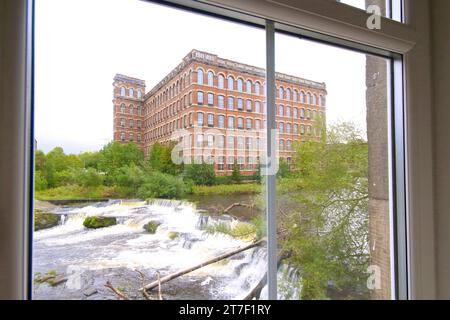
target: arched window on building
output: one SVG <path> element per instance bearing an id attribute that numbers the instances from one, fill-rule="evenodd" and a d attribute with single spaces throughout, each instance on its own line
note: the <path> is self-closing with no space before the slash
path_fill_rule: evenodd
<path id="1" fill-rule="evenodd" d="M 234 90 L 234 78 L 231 76 L 229 76 L 228 79 L 228 90 Z"/>
<path id="2" fill-rule="evenodd" d="M 134 92 L 133 88 L 130 88 L 129 91 L 129 95 L 130 97 L 134 97 Z"/>
<path id="3" fill-rule="evenodd" d="M 303 91 L 301 91 L 300 94 L 300 100 L 299 98 L 300 102 L 301 103 L 305 103 L 305 95 Z"/>
<path id="4" fill-rule="evenodd" d="M 280 116 L 284 116 L 284 107 L 281 105 L 279 105 L 279 109 L 277 110 L 279 110 L 278 115 Z"/>
<path id="5" fill-rule="evenodd" d="M 261 105 L 259 101 L 255 101 L 255 113 L 261 113 Z"/>
<path id="6" fill-rule="evenodd" d="M 290 100 L 291 98 L 291 91 L 288 87 L 286 90 L 286 100 Z"/>
<path id="7" fill-rule="evenodd" d="M 283 99 L 283 95 L 284 97 L 283 92 L 283 87 L 280 86 L 278 91 L 279 99 Z"/>
<path id="8" fill-rule="evenodd" d="M 296 102 L 297 102 L 298 92 L 298 91 L 294 89 L 293 94 L 293 101 Z"/>
<path id="9" fill-rule="evenodd" d="M 279 133 L 284 133 L 284 124 L 285 123 L 281 122 L 279 124 Z"/>
<path id="10" fill-rule="evenodd" d="M 122 113 L 126 113 L 126 109 L 125 104 L 121 104 L 120 108 L 120 112 Z"/>
<path id="11" fill-rule="evenodd" d="M 260 95 L 260 84 L 261 83 L 257 82 L 255 84 L 255 93 L 256 95 Z"/>
<path id="12" fill-rule="evenodd" d="M 142 93 L 140 89 L 137 91 L 137 96 L 140 100 L 142 97 Z"/>
<path id="13" fill-rule="evenodd" d="M 317 105 L 317 98 L 316 94 L 313 94 L 312 97 L 312 105 Z"/>
<path id="14" fill-rule="evenodd" d="M 218 88 L 220 89 L 224 89 L 224 83 L 225 79 L 223 75 L 221 74 L 219 74 L 218 79 Z"/>
<path id="15" fill-rule="evenodd" d="M 202 69 L 198 69 L 197 72 L 197 84 L 203 84 L 203 71 Z"/>
<path id="16" fill-rule="evenodd" d="M 240 78 L 238 78 L 237 83 L 237 90 L 240 92 L 244 91 L 243 90 L 243 80 Z"/>
<path id="17" fill-rule="evenodd" d="M 213 86 L 214 84 L 214 73 L 211 71 L 209 71 L 208 74 L 208 86 Z"/>
<path id="18" fill-rule="evenodd" d="M 306 100 L 306 104 L 311 104 L 311 94 L 309 93 L 307 93 Z"/>
<path id="19" fill-rule="evenodd" d="M 132 105 L 130 105 L 129 109 L 129 113 L 132 114 L 134 113 L 134 106 Z"/>
<path id="20" fill-rule="evenodd" d="M 120 91 L 120 95 L 122 96 L 126 96 L 125 95 L 126 90 L 125 87 L 121 87 Z"/>
<path id="21" fill-rule="evenodd" d="M 246 85 L 246 92 L 249 94 L 253 93 L 252 92 L 252 82 L 251 80 L 247 80 Z"/>

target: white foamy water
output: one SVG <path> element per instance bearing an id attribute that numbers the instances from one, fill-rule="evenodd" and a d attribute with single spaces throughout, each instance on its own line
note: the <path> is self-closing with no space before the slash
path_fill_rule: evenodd
<path id="1" fill-rule="evenodd" d="M 59 226 L 35 232 L 34 239 L 34 263 L 36 271 L 44 272 L 49 269 L 68 270 L 76 269 L 78 273 L 88 270 L 97 270 L 123 268 L 160 271 L 162 276 L 198 264 L 216 256 L 249 244 L 222 234 L 209 234 L 200 229 L 203 223 L 215 223 L 213 218 L 203 219 L 193 204 L 176 201 L 161 200 L 147 204 L 143 202 L 119 202 L 90 205 L 82 208 L 64 209 L 62 222 Z M 249 250 L 226 260 L 204 267 L 184 276 L 187 279 L 192 278 L 200 281 L 197 285 L 209 288 L 212 294 L 208 298 L 218 299 L 223 298 L 229 299 L 243 297 L 258 282 L 265 272 L 265 250 L 260 248 Z M 116 217 L 118 224 L 110 227 L 97 229 L 86 229 L 83 225 L 83 220 L 89 216 Z M 142 227 L 150 221 L 156 221 L 160 224 L 155 234 L 149 234 Z M 71 277 L 68 282 L 68 290 L 73 289 L 75 283 Z M 179 235 L 174 239 L 170 239 L 169 233 L 175 232 Z M 233 223 L 231 218 L 228 223 Z"/>

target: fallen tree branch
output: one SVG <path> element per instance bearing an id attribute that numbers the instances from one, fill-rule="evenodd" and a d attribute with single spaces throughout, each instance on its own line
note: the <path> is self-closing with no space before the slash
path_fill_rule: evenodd
<path id="1" fill-rule="evenodd" d="M 206 266 L 222 260 L 242 252 L 258 246 L 265 242 L 265 239 L 262 239 L 244 247 L 229 252 L 208 260 L 204 262 L 194 266 L 163 277 L 158 280 L 146 285 L 138 290 L 140 291 L 147 290 L 151 290 L 156 287 L 171 280 Z"/>
<path id="2" fill-rule="evenodd" d="M 120 298 L 124 300 L 131 300 L 126 295 L 114 287 L 109 280 L 108 280 L 104 286 L 108 288 Z"/>
<path id="3" fill-rule="evenodd" d="M 247 208 L 252 209 L 254 208 L 254 204 L 237 203 L 233 203 L 223 210 L 223 213 L 227 213 L 235 207 L 243 207 Z"/>
<path id="4" fill-rule="evenodd" d="M 158 295 L 160 300 L 164 300 L 163 299 L 161 291 L 161 283 L 160 274 L 158 270 L 157 274 L 158 288 Z M 143 290 L 143 292 L 146 292 L 146 290 Z"/>
<path id="5" fill-rule="evenodd" d="M 146 285 L 145 284 L 145 278 L 146 278 L 143 272 L 139 271 L 140 270 L 135 270 L 138 274 L 139 272 L 140 278 L 141 276 L 142 286 Z M 145 290 L 141 292 L 146 300 L 150 300 L 150 297 L 146 291 Z"/>

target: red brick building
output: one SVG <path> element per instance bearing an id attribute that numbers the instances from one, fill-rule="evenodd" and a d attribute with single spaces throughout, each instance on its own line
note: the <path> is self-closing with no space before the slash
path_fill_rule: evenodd
<path id="1" fill-rule="evenodd" d="M 238 163 L 243 174 L 252 174 L 265 150 L 263 138 L 266 124 L 265 83 L 265 70 L 260 68 L 221 58 L 215 55 L 193 49 L 174 70 L 173 70 L 152 89 L 145 94 L 145 81 L 118 74 L 114 77 L 114 141 L 134 142 L 141 146 L 147 156 L 154 142 L 167 143 L 172 140 L 183 140 L 181 154 L 186 162 L 192 161 L 204 161 L 214 163 L 217 174 L 229 174 L 234 163 Z M 279 148 L 279 156 L 289 162 L 293 154 L 293 144 L 297 141 L 316 138 L 321 134 L 315 122 L 325 118 L 326 88 L 324 84 L 285 74 L 277 73 L 276 78 L 276 119 L 278 131 L 277 141 Z"/>

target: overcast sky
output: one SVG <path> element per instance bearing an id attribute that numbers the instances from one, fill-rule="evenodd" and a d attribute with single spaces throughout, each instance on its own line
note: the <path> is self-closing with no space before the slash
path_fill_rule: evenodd
<path id="1" fill-rule="evenodd" d="M 263 30 L 136 0 L 36 0 L 36 136 L 38 148 L 47 152 L 56 146 L 62 146 L 67 153 L 97 150 L 112 139 L 113 130 L 112 85 L 114 74 L 119 73 L 146 80 L 147 92 L 173 69 L 190 50 L 196 49 L 216 54 L 221 57 L 265 68 L 265 35 Z M 365 131 L 365 55 L 357 53 L 278 34 L 276 38 L 276 71 L 327 83 L 327 122 L 332 123 L 339 121 L 354 121 Z M 362 7 L 364 0 L 345 0 Z"/>

